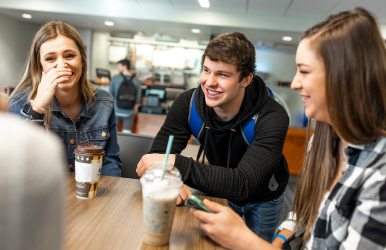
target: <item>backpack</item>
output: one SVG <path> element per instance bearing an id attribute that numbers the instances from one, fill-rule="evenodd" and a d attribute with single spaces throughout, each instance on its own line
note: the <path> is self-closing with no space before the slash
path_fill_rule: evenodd
<path id="1" fill-rule="evenodd" d="M 194 104 L 195 102 L 195 92 L 197 91 L 194 91 L 190 102 L 190 108 L 188 122 L 189 122 L 189 126 L 195 138 L 198 140 L 199 137 L 204 127 L 205 126 L 203 121 L 199 115 L 196 109 Z M 259 115 L 258 113 L 252 117 L 241 125 L 241 131 L 244 139 L 248 145 L 254 140 L 254 127 Z M 271 90 L 267 87 L 267 89 L 268 93 L 271 98 L 275 99 L 273 94 Z"/>
<path id="2" fill-rule="evenodd" d="M 124 80 L 119 88 L 117 98 L 117 106 L 118 108 L 127 109 L 133 109 L 136 103 L 137 94 L 137 90 L 132 81 L 133 81 L 134 76 L 132 75 L 129 79 L 127 78 L 122 74 L 121 75 Z"/>

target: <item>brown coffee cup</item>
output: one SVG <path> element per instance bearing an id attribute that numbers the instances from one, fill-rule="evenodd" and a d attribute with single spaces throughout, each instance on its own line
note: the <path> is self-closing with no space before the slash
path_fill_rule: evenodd
<path id="1" fill-rule="evenodd" d="M 75 168 L 76 190 L 76 196 L 79 198 L 85 198 L 83 199 L 91 198 L 95 198 L 97 191 L 102 166 L 103 162 L 103 157 L 105 153 L 102 147 L 94 145 L 78 145 L 74 151 L 75 157 Z"/>

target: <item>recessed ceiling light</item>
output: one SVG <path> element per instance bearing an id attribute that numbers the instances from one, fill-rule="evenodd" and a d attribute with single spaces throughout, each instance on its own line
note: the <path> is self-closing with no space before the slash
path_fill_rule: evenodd
<path id="1" fill-rule="evenodd" d="M 105 21 L 105 23 L 104 24 L 108 26 L 114 26 L 114 22 L 110 21 Z"/>
<path id="2" fill-rule="evenodd" d="M 31 19 L 32 17 L 32 15 L 28 14 L 22 14 L 22 17 L 27 19 Z"/>
<path id="3" fill-rule="evenodd" d="M 204 8 L 209 8 L 210 7 L 209 0 L 199 0 L 200 6 Z"/>
<path id="4" fill-rule="evenodd" d="M 292 41 L 293 38 L 288 36 L 285 36 L 281 38 L 283 39 L 281 40 L 286 41 Z"/>
<path id="5" fill-rule="evenodd" d="M 201 32 L 200 29 L 192 29 L 191 32 L 194 33 L 200 33 Z"/>

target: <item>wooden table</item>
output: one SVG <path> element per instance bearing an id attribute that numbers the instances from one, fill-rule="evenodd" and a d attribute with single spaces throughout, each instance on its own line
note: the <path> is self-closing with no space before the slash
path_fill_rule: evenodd
<path id="1" fill-rule="evenodd" d="M 174 249 L 178 250 L 187 249 L 191 250 L 196 249 L 224 249 L 209 238 L 198 226 L 197 220 L 189 211 L 186 207 L 177 207 L 175 214 L 169 246 L 156 247 L 143 243 L 142 232 L 142 195 L 140 181 L 135 179 L 101 176 L 96 198 L 87 200 L 76 198 L 75 193 L 75 177 L 74 173 L 69 173 L 67 181 L 67 200 L 66 223 L 64 249 L 68 250 L 89 249 L 97 250 L 100 249 L 128 249 L 132 250 L 139 249 L 143 250 L 152 249 L 160 250 L 169 249 Z M 226 205 L 226 200 L 212 197 L 205 197 L 210 200 Z M 197 196 L 203 200 L 205 196 Z"/>

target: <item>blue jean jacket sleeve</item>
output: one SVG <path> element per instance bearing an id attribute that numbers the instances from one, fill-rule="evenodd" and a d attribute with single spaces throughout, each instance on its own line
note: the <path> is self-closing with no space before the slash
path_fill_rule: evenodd
<path id="1" fill-rule="evenodd" d="M 45 120 L 34 120 L 31 115 L 27 115 L 23 110 L 24 106 L 28 103 L 28 95 L 26 94 L 21 94 L 23 95 L 18 95 L 10 99 L 10 103 L 8 108 L 7 113 L 17 115 L 19 119 L 23 121 L 27 121 L 35 124 L 42 125 L 43 125 L 44 121 Z"/>
<path id="2" fill-rule="evenodd" d="M 119 177 L 121 176 L 121 168 L 122 164 L 120 158 L 119 159 L 120 149 L 117 140 L 117 130 L 115 112 L 114 105 L 110 116 L 108 124 L 109 124 L 110 137 L 108 141 L 107 142 L 105 149 L 105 155 L 103 161 L 103 165 L 101 173 L 101 175 L 105 175 Z"/>

